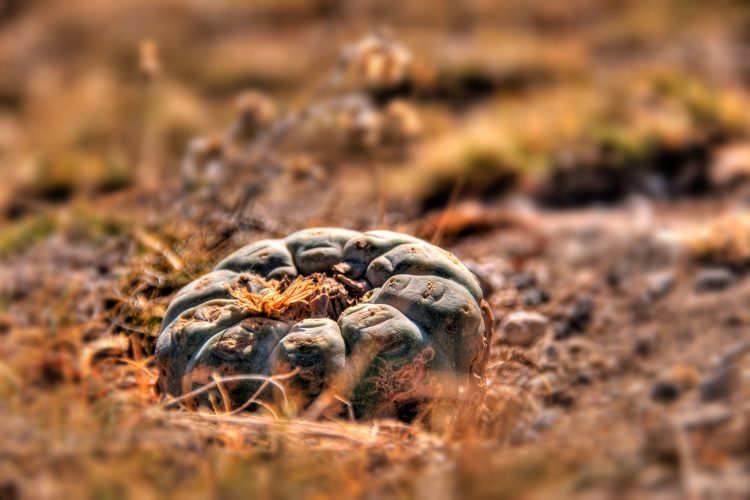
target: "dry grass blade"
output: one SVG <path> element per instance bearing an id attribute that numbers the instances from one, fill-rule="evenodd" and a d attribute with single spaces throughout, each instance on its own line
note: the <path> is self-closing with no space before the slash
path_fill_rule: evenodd
<path id="1" fill-rule="evenodd" d="M 465 181 L 465 177 L 460 177 L 454 185 L 450 198 L 434 234 L 430 243 L 434 245 L 439 245 L 451 213 L 457 202 Z"/>
<path id="2" fill-rule="evenodd" d="M 259 404 L 271 412 L 275 419 L 279 419 L 278 418 L 274 410 L 268 405 L 256 399 L 259 398 L 258 397 L 272 381 L 269 379 L 264 381 L 252 397 L 239 407 L 221 416 L 230 416 L 239 413 L 254 403 Z M 283 375 L 272 377 L 271 378 L 278 380 L 287 379 L 293 377 L 299 372 L 299 368 L 297 368 L 289 373 Z M 286 401 L 286 395 L 283 386 L 276 385 L 283 392 Z"/>
<path id="3" fill-rule="evenodd" d="M 125 363 L 139 369 L 140 371 L 144 372 L 156 383 L 157 378 L 152 371 L 145 367 L 144 365 L 152 361 L 153 357 L 148 358 L 145 360 L 139 363 L 124 357 L 117 360 Z"/>
<path id="4" fill-rule="evenodd" d="M 155 237 L 140 230 L 135 230 L 134 235 L 142 244 L 164 255 L 164 256 L 174 268 L 178 271 L 184 272 L 193 279 L 195 278 L 188 272 L 184 263 L 180 257 L 178 256 L 163 243 Z"/>
<path id="5" fill-rule="evenodd" d="M 202 393 L 206 392 L 219 385 L 219 382 L 231 382 L 250 381 L 252 380 L 272 384 L 278 388 L 282 393 L 286 405 L 286 393 L 284 387 L 276 381 L 294 376 L 297 372 L 295 371 L 287 374 L 272 377 L 268 377 L 260 375 L 241 375 L 229 377 L 215 377 L 213 382 L 207 384 L 189 393 L 183 395 L 178 398 L 171 398 L 164 406 L 168 406 L 182 402 Z"/>
<path id="6" fill-rule="evenodd" d="M 97 356 L 120 356 L 128 351 L 130 344 L 130 339 L 126 336 L 106 336 L 85 345 L 81 353 L 81 361 L 82 373 L 84 376 L 89 375 L 92 371 L 94 366 L 94 362 Z"/>
<path id="7" fill-rule="evenodd" d="M 375 192 L 375 196 L 377 205 L 377 210 L 376 229 L 386 229 L 384 224 L 387 206 L 386 192 L 384 186 L 381 168 L 377 162 L 370 162 L 370 169 L 373 180 L 373 184 Z"/>
<path id="8" fill-rule="evenodd" d="M 231 404 L 231 399 L 228 392 L 226 388 L 222 382 L 221 377 L 215 372 L 211 375 L 216 384 L 221 394 L 225 409 L 225 413 L 229 413 L 232 411 Z"/>
<path id="9" fill-rule="evenodd" d="M 187 413 L 164 412 L 158 416 L 163 420 L 167 420 L 174 424 L 179 424 L 197 431 L 201 430 L 217 435 L 225 435 L 232 431 L 232 427 L 246 435 L 252 435 L 253 432 L 266 434 L 270 431 L 276 434 L 284 434 L 297 440 L 301 445 L 307 438 L 331 438 L 336 442 L 347 442 L 359 445 L 384 444 L 402 442 L 419 434 L 415 428 L 402 423 L 387 421 L 376 421 L 370 426 L 357 423 L 350 423 L 338 421 L 320 422 L 305 420 L 294 420 L 290 421 L 270 419 L 266 417 L 250 414 L 234 415 L 230 416 Z M 222 427 L 204 427 L 206 423 L 218 419 L 222 422 Z M 324 446 L 327 444 L 316 439 L 316 447 Z"/>

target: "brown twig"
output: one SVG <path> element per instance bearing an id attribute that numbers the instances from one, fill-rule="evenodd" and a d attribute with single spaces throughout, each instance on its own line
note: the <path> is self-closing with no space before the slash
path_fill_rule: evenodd
<path id="1" fill-rule="evenodd" d="M 385 229 L 384 224 L 387 203 L 385 191 L 383 184 L 381 166 L 377 161 L 372 160 L 368 162 L 373 180 L 373 184 L 377 207 L 376 229 Z"/>
<path id="2" fill-rule="evenodd" d="M 447 205 L 438 224 L 438 225 L 430 243 L 437 246 L 440 242 L 451 213 L 457 201 L 465 181 L 465 177 L 461 176 L 455 183 Z"/>

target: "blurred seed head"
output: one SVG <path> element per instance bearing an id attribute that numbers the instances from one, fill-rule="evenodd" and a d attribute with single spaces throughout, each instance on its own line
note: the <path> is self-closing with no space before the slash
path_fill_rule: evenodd
<path id="1" fill-rule="evenodd" d="M 337 117 L 336 123 L 336 127 L 341 134 L 345 147 L 357 149 L 366 149 L 375 147 L 381 143 L 383 122 L 382 117 L 367 99 L 359 99 L 348 102 L 340 111 Z"/>
<path id="2" fill-rule="evenodd" d="M 241 94 L 237 100 L 237 105 L 238 117 L 233 127 L 232 134 L 233 140 L 250 140 L 256 137 L 258 133 L 269 128 L 275 122 L 277 115 L 276 105 L 270 97 L 258 91 L 250 90 Z"/>
<path id="3" fill-rule="evenodd" d="M 195 153 L 207 161 L 219 159 L 223 156 L 224 147 L 223 146 L 223 142 L 220 135 L 214 134 L 205 138 L 201 138 L 195 143 L 191 143 L 191 150 L 193 146 Z"/>
<path id="4" fill-rule="evenodd" d="M 412 58 L 410 52 L 402 45 L 385 36 L 379 34 L 369 36 L 358 43 L 348 51 L 351 62 L 357 75 L 364 81 L 365 85 L 371 88 L 383 88 L 398 85 L 407 79 Z"/>
<path id="5" fill-rule="evenodd" d="M 210 136 L 193 139 L 190 143 L 182 165 L 182 170 L 183 182 L 190 187 L 215 180 L 220 173 L 225 154 L 225 144 L 220 134 L 214 134 Z"/>
<path id="6" fill-rule="evenodd" d="M 150 83 L 156 78 L 157 78 L 161 70 L 161 62 L 159 56 L 158 44 L 152 40 L 143 40 L 139 46 L 139 71 L 144 82 L 146 83 Z"/>
<path id="7" fill-rule="evenodd" d="M 319 181 L 323 179 L 325 175 L 322 168 L 318 165 L 315 162 L 310 156 L 297 154 L 299 155 L 292 155 L 283 161 L 288 172 L 294 180 L 299 181 L 310 179 Z"/>
<path id="8" fill-rule="evenodd" d="M 728 187 L 735 186 L 744 181 L 750 178 L 750 144 L 746 143 L 734 143 L 718 148 L 713 154 L 709 173 L 711 182 L 718 187 Z"/>
<path id="9" fill-rule="evenodd" d="M 422 123 L 415 107 L 404 100 L 396 100 L 389 103 L 385 110 L 383 119 L 385 138 L 388 142 L 400 143 L 413 141 L 421 136 L 423 131 Z"/>

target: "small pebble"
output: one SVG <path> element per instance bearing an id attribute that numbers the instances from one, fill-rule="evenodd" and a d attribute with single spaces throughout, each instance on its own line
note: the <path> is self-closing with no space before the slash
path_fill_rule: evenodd
<path id="1" fill-rule="evenodd" d="M 651 300 L 656 300 L 668 294 L 673 289 L 676 282 L 676 277 L 674 273 L 669 271 L 664 272 L 649 274 L 646 278 L 647 294 Z"/>
<path id="2" fill-rule="evenodd" d="M 726 326 L 733 327 L 737 327 L 745 325 L 750 323 L 750 319 L 746 313 L 740 312 L 732 312 L 725 318 L 724 322 Z"/>
<path id="3" fill-rule="evenodd" d="M 530 429 L 526 429 L 523 435 L 523 442 L 527 442 L 531 443 L 538 442 L 541 438 L 541 437 L 538 432 L 534 430 L 529 428 Z"/>
<path id="4" fill-rule="evenodd" d="M 622 285 L 624 278 L 628 274 L 625 270 L 624 266 L 619 265 L 606 271 L 605 276 L 605 282 L 612 288 L 618 288 Z"/>
<path id="5" fill-rule="evenodd" d="M 523 297 L 523 301 L 525 306 L 530 307 L 537 306 L 548 301 L 549 299 L 549 295 L 546 291 L 536 288 L 532 288 L 524 293 Z"/>
<path id="6" fill-rule="evenodd" d="M 694 284 L 695 290 L 700 292 L 717 291 L 721 291 L 730 287 L 735 283 L 736 277 L 731 271 L 725 268 L 714 268 L 710 269 L 704 269 L 697 274 L 694 280 Z"/>
<path id="7" fill-rule="evenodd" d="M 575 402 L 575 398 L 567 392 L 563 390 L 555 390 L 544 398 L 545 403 L 549 406 L 560 406 L 566 408 L 572 407 Z"/>
<path id="8" fill-rule="evenodd" d="M 567 314 L 567 318 L 568 322 L 573 329 L 581 331 L 585 328 L 586 324 L 591 321 L 593 309 L 593 299 L 587 296 L 577 300 L 570 309 Z"/>
<path id="9" fill-rule="evenodd" d="M 682 424 L 687 430 L 714 428 L 721 426 L 728 422 L 734 417 L 731 409 L 723 405 L 705 405 L 701 408 L 690 412 L 681 417 Z"/>
<path id="10" fill-rule="evenodd" d="M 518 273 L 513 277 L 512 281 L 514 285 L 517 290 L 523 290 L 528 289 L 534 287 L 537 283 L 536 277 L 534 273 L 529 271 L 523 271 Z"/>
<path id="11" fill-rule="evenodd" d="M 549 325 L 549 321 L 546 316 L 537 313 L 525 311 L 519 311 L 508 314 L 503 320 L 500 327 L 501 333 L 501 341 L 509 345 L 520 346 L 528 346 L 545 334 Z"/>
<path id="12" fill-rule="evenodd" d="M 553 329 L 555 333 L 554 337 L 556 341 L 557 340 L 562 340 L 566 339 L 574 334 L 573 330 L 567 321 L 565 322 L 555 322 L 553 325 Z"/>
<path id="13" fill-rule="evenodd" d="M 647 358 L 654 352 L 655 348 L 655 341 L 653 337 L 649 335 L 641 335 L 635 340 L 633 347 L 633 353 L 638 356 L 643 358 Z"/>
<path id="14" fill-rule="evenodd" d="M 672 402 L 678 399 L 681 394 L 681 390 L 678 384 L 672 381 L 660 381 L 653 384 L 650 391 L 650 396 L 651 400 L 664 403 Z"/>
<path id="15" fill-rule="evenodd" d="M 560 416 L 559 412 L 555 410 L 546 410 L 541 413 L 532 424 L 531 427 L 534 431 L 540 432 L 554 427 L 554 425 Z"/>
<path id="16" fill-rule="evenodd" d="M 485 299 L 489 298 L 495 291 L 492 281 L 493 281 L 489 270 L 473 261 L 469 260 L 466 260 L 462 262 L 468 270 L 475 275 L 479 284 Z"/>
<path id="17" fill-rule="evenodd" d="M 736 363 L 742 360 L 750 351 L 750 342 L 739 342 L 741 343 L 734 344 L 727 348 L 722 354 L 720 358 L 722 363 L 726 365 Z"/>
<path id="18" fill-rule="evenodd" d="M 546 361 L 551 362 L 558 361 L 560 353 L 559 352 L 559 348 L 554 344 L 547 344 L 543 349 L 543 354 Z"/>
<path id="19" fill-rule="evenodd" d="M 737 390 L 740 384 L 740 378 L 739 369 L 735 366 L 727 366 L 703 381 L 700 385 L 700 393 L 701 401 L 706 402 L 711 402 L 730 399 Z"/>

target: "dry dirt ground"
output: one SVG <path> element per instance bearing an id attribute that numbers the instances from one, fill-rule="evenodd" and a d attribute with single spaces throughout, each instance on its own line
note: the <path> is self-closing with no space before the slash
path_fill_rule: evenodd
<path id="1" fill-rule="evenodd" d="M 674 239 L 681 229 L 715 219 L 728 205 L 712 199 L 659 205 L 637 198 L 618 208 L 555 212 L 518 208 L 497 228 L 457 236 L 446 229 L 443 245 L 466 261 L 493 287 L 490 299 L 498 325 L 511 310 L 539 311 L 550 319 L 549 330 L 529 348 L 494 343 L 486 405 L 471 424 L 441 435 L 396 423 L 280 422 L 244 416 L 226 417 L 196 416 L 164 407 L 153 390 L 151 353 L 160 317 L 172 291 L 244 242 L 305 227 L 309 214 L 281 211 L 237 219 L 220 205 L 188 217 L 165 199 L 161 208 L 152 195 L 130 191 L 102 201 L 97 212 L 115 214 L 145 198 L 137 212 L 160 213 L 151 226 L 93 243 L 72 229 L 45 241 L 0 268 L 10 312 L 2 317 L 2 491 L 8 498 L 92 496 L 106 498 L 204 496 L 419 498 L 558 498 L 564 496 L 591 498 L 745 498 L 749 493 L 750 409 L 747 405 L 750 343 L 746 306 L 750 289 L 741 267 L 701 263 Z M 377 200 L 334 209 L 324 202 L 331 193 L 317 193 L 330 226 L 371 227 Z M 448 219 L 462 211 L 459 206 L 449 209 Z"/>
<path id="2" fill-rule="evenodd" d="M 748 9 L 742 2 L 670 0 L 577 0 L 565 3 L 530 0 L 395 3 L 316 1 L 218 2 L 0 0 L 0 481 L 0 498 L 602 498 L 750 498 L 750 278 L 750 223 L 745 179 L 750 176 Z M 154 389 L 153 348 L 167 304 L 176 292 L 237 248 L 259 239 L 281 237 L 303 228 L 327 226 L 401 231 L 435 241 L 467 263 L 485 283 L 497 324 L 485 405 L 470 420 L 441 434 L 397 422 L 283 421 L 249 415 L 196 415 L 170 406 Z M 390 25 L 424 67 L 426 87 L 406 96 L 423 120 L 422 140 L 386 150 L 351 151 L 326 141 L 290 142 L 274 161 L 229 165 L 215 184 L 186 190 L 180 167 L 190 140 L 220 131 L 237 117 L 231 103 L 248 87 L 269 93 L 283 112 L 301 109 L 328 74 L 342 45 L 359 39 L 381 24 Z M 508 346 L 502 323 L 516 311 L 538 312 L 547 324 L 530 346 Z M 162 68 L 152 83 L 138 69 L 138 46 L 145 38 L 157 41 Z"/>

